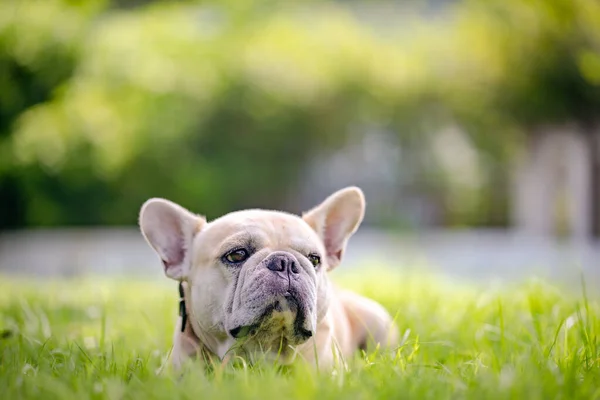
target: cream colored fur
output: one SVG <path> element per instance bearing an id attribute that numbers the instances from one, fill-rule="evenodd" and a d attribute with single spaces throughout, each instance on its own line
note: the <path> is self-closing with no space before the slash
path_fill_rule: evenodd
<path id="1" fill-rule="evenodd" d="M 352 356 L 358 349 L 371 343 L 390 348 L 397 344 L 398 332 L 390 316 L 381 305 L 357 294 L 334 287 L 327 273 L 342 262 L 347 241 L 358 228 L 364 216 L 365 202 L 362 190 L 350 186 L 333 194 L 317 207 L 300 216 L 277 211 L 249 210 L 234 212 L 210 222 L 167 200 L 150 198 L 141 208 L 139 223 L 144 237 L 163 262 L 167 276 L 184 284 L 189 321 L 184 332 L 180 332 L 181 318 L 177 320 L 171 357 L 173 366 L 180 367 L 187 358 L 223 360 L 234 354 L 254 358 L 258 352 L 278 359 L 282 364 L 300 358 L 323 367 L 330 367 Z M 236 247 L 249 247 L 249 258 L 241 264 L 230 265 L 223 256 Z M 274 259 L 281 259 L 294 265 L 294 271 L 275 273 L 265 268 Z M 253 325 L 258 328 L 244 340 L 235 339 L 231 333 L 236 326 Z M 270 304 L 277 304 L 278 308 L 262 320 L 258 312 Z M 293 301 L 282 295 L 286 284 L 295 295 Z M 309 254 L 318 255 L 321 261 L 316 268 L 311 263 Z M 298 332 L 309 332 L 312 337 L 301 336 Z M 301 308 L 303 319 L 297 321 Z"/>

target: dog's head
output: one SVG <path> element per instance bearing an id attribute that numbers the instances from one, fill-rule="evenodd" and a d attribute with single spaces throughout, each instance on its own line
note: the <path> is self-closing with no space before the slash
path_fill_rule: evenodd
<path id="1" fill-rule="evenodd" d="M 189 293 L 190 322 L 203 340 L 213 342 L 209 347 L 218 347 L 235 339 L 247 350 L 276 353 L 284 357 L 290 352 L 290 348 L 307 341 L 315 333 L 318 322 L 323 318 L 328 308 L 330 291 L 326 273 L 340 264 L 348 238 L 355 232 L 363 218 L 365 206 L 364 196 L 359 188 L 349 187 L 333 194 L 318 206 L 300 216 L 277 211 L 259 210 L 248 210 L 233 212 L 210 222 L 165 199 L 150 199 L 142 207 L 139 221 L 143 235 L 162 261 L 166 277 L 187 282 Z"/>

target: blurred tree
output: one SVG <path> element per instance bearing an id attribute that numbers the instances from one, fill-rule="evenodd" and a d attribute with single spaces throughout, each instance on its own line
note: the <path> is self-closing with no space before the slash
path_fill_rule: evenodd
<path id="1" fill-rule="evenodd" d="M 418 190 L 440 199 L 445 210 L 444 223 L 507 225 L 509 216 L 510 162 L 534 126 L 574 119 L 584 124 L 594 125 L 600 78 L 598 4 L 593 0 L 462 1 L 455 4 L 442 19 L 411 19 L 381 32 L 358 21 L 341 6 L 316 1 L 307 6 L 272 1 L 250 2 L 51 2 L 3 3 L 0 10 L 0 153 L 0 188 L 2 195 L 0 226 L 134 223 L 140 202 L 151 196 L 165 196 L 212 217 L 240 207 L 283 207 L 295 191 L 302 169 L 317 154 L 328 154 L 344 144 L 351 126 L 374 124 L 397 134 L 403 146 L 418 155 L 418 167 L 425 172 Z M 476 186 L 465 181 L 430 151 L 448 126 L 457 126 L 480 153 L 473 159 L 480 177 Z"/>
<path id="2" fill-rule="evenodd" d="M 15 159 L 22 165 L 37 165 L 56 179 L 52 182 L 68 192 L 44 189 L 40 184 L 28 185 L 26 194 L 29 223 L 47 225 L 64 221 L 72 223 L 133 223 L 139 203 L 150 195 L 162 195 L 193 206 L 214 216 L 231 209 L 251 205 L 281 206 L 297 178 L 297 171 L 316 146 L 335 146 L 341 139 L 355 97 L 344 98 L 331 75 L 334 71 L 321 70 L 310 53 L 319 36 L 311 36 L 285 17 L 264 15 L 259 21 L 234 12 L 234 21 L 225 18 L 220 10 L 156 4 L 141 11 L 122 11 L 105 16 L 86 39 L 77 71 L 51 102 L 28 110 L 20 116 L 12 143 Z M 109 209 L 96 208 L 101 204 L 111 205 Z M 89 213 L 89 207 L 102 212 Z"/>
<path id="3" fill-rule="evenodd" d="M 526 136 L 522 144 L 529 153 L 527 162 L 533 162 L 540 156 L 534 152 L 541 136 L 552 134 L 556 127 L 568 125 L 576 127 L 564 134 L 582 135 L 589 153 L 578 155 L 589 160 L 588 171 L 591 200 L 576 199 L 587 194 L 570 193 L 571 201 L 579 201 L 578 207 L 589 207 L 589 211 L 580 214 L 580 218 L 592 220 L 589 233 L 599 236 L 600 232 L 600 145 L 599 141 L 600 73 L 600 3 L 594 0 L 574 0 L 482 1 L 472 0 L 461 3 L 457 26 L 463 31 L 464 44 L 472 44 L 475 32 L 479 43 L 485 44 L 485 48 L 470 46 L 472 53 L 483 55 L 493 50 L 497 55 L 490 64 L 496 72 L 483 82 L 486 114 L 499 114 L 498 121 L 515 126 Z M 551 198 L 542 196 L 525 212 L 534 213 L 542 209 L 540 202 L 553 202 Z M 553 179 L 546 174 L 540 173 L 536 180 Z M 553 215 L 540 215 L 540 219 L 553 219 Z M 552 182 L 541 182 L 538 187 L 548 186 Z M 474 116 L 476 121 L 484 120 L 481 116 Z M 553 166 L 549 165 L 545 169 L 549 172 Z M 566 165 L 567 170 L 572 169 L 573 165 Z M 465 93 L 462 87 L 455 90 Z"/>
<path id="4" fill-rule="evenodd" d="M 24 186 L 30 176 L 26 171 L 15 167 L 9 142 L 14 122 L 23 111 L 51 99 L 54 93 L 72 74 L 78 59 L 79 46 L 93 16 L 101 7 L 100 3 L 93 1 L 77 4 L 69 4 L 55 0 L 23 2 L 6 0 L 0 4 L 0 206 L 0 228 L 21 226 L 26 223 L 26 215 L 28 211 L 27 197 Z"/>

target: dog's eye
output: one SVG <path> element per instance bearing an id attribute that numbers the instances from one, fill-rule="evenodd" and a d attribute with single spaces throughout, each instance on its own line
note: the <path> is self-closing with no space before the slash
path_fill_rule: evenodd
<path id="1" fill-rule="evenodd" d="M 231 251 L 224 256 L 224 259 L 229 262 L 234 264 L 243 262 L 244 261 L 248 258 L 249 254 L 247 250 L 243 249 L 238 249 Z"/>
<path id="2" fill-rule="evenodd" d="M 314 267 L 316 267 L 320 264 L 321 260 L 319 256 L 315 254 L 309 254 L 308 257 L 309 261 L 310 260 Z"/>

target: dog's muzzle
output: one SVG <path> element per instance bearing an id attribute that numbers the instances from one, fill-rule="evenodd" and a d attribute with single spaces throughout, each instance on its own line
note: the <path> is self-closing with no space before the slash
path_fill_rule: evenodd
<path id="1" fill-rule="evenodd" d="M 301 303 L 301 297 L 293 283 L 301 273 L 301 267 L 295 256 L 290 253 L 282 251 L 278 251 L 271 254 L 261 263 L 263 268 L 266 268 L 280 280 L 287 281 L 287 288 L 283 287 L 281 296 L 275 301 L 267 306 L 263 312 L 255 322 L 250 325 L 243 325 L 237 326 L 229 330 L 229 334 L 236 339 L 241 339 L 254 334 L 260 330 L 266 324 L 268 325 L 269 318 L 276 312 L 292 312 L 295 316 L 292 331 L 293 335 L 302 342 L 313 336 L 313 332 L 303 327 L 306 321 L 305 308 Z"/>

